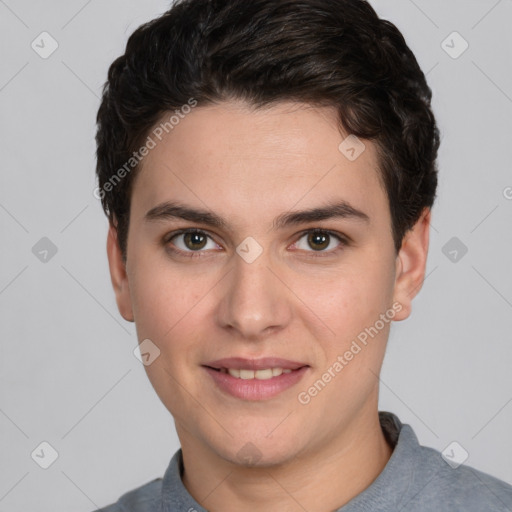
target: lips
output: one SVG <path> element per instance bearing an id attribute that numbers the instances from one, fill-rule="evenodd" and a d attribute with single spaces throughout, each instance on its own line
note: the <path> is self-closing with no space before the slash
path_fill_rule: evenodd
<path id="1" fill-rule="evenodd" d="M 237 357 L 225 358 L 210 362 L 203 365 L 220 371 L 221 369 L 250 370 L 254 371 L 267 369 L 280 368 L 288 370 L 296 370 L 309 365 L 305 363 L 283 359 L 281 358 L 269 357 L 257 359 L 249 359 Z"/>
<path id="2" fill-rule="evenodd" d="M 271 399 L 296 385 L 310 369 L 309 364 L 280 358 L 269 357 L 257 359 L 235 358 L 221 359 L 202 365 L 220 391 L 238 399 L 254 401 Z"/>

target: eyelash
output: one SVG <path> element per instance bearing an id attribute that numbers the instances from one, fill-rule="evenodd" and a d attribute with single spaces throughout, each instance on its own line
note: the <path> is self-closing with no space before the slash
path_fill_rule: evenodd
<path id="1" fill-rule="evenodd" d="M 311 257 L 327 257 L 340 251 L 350 245 L 349 240 L 345 237 L 338 233 L 327 229 L 315 228 L 301 231 L 298 235 L 297 242 L 306 235 L 310 233 L 317 234 L 326 234 L 337 239 L 341 244 L 335 249 L 328 251 L 305 251 L 308 252 L 312 252 Z M 171 247 L 171 245 L 167 245 L 171 240 L 180 235 L 187 234 L 197 234 L 206 236 L 216 243 L 208 232 L 198 229 L 184 229 L 170 233 L 165 237 L 164 242 L 170 252 L 189 258 L 200 257 L 205 257 L 203 254 L 205 250 L 193 251 L 185 251 Z"/>

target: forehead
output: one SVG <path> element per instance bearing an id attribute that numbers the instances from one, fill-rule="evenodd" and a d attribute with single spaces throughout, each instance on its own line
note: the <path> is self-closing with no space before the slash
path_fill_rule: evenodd
<path id="1" fill-rule="evenodd" d="M 387 209 L 387 200 L 379 176 L 376 148 L 370 141 L 360 141 L 340 131 L 335 109 L 288 102 L 257 110 L 243 102 L 227 102 L 214 105 L 195 107 L 159 139 L 150 133 L 156 144 L 145 158 L 135 182 L 132 204 L 138 217 L 159 203 L 178 198 L 192 204 L 228 214 L 233 218 L 251 215 L 279 214 L 299 203 L 301 207 L 312 207 L 341 198 L 372 215 L 379 215 L 379 210 Z"/>

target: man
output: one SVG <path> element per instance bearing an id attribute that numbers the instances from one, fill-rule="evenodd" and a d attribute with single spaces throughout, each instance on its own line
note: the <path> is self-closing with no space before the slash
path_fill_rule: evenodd
<path id="1" fill-rule="evenodd" d="M 174 419 L 182 448 L 174 455 L 164 476 L 128 493 L 105 511 L 311 511 L 512 511 L 512 486 L 464 465 L 454 469 L 435 450 L 420 446 L 413 430 L 392 414 L 378 411 L 378 379 L 392 322 L 406 319 L 424 278 L 429 241 L 430 212 L 436 195 L 439 134 L 430 104 L 431 92 L 415 58 L 395 25 L 379 18 L 366 0 L 190 0 L 177 2 L 167 13 L 139 28 L 128 40 L 125 54 L 112 63 L 97 119 L 98 195 L 110 220 L 107 248 L 112 282 L 121 316 L 135 324 L 148 378 Z"/>

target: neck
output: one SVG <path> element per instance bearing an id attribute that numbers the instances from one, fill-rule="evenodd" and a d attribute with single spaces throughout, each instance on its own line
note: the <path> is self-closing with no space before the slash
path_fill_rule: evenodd
<path id="1" fill-rule="evenodd" d="M 267 467 L 241 467 L 220 457 L 207 446 L 198 445 L 197 441 L 177 427 L 181 443 L 185 471 L 182 477 L 183 483 L 194 499 L 210 512 L 238 512 L 245 509 L 254 512 L 273 510 L 292 512 L 306 510 L 312 512 L 328 512 L 338 509 L 367 488 L 383 470 L 391 455 L 392 449 L 386 441 L 379 422 L 377 407 L 349 425 L 341 434 L 306 453 L 281 464 Z"/>

